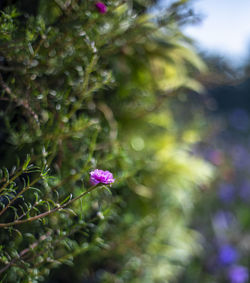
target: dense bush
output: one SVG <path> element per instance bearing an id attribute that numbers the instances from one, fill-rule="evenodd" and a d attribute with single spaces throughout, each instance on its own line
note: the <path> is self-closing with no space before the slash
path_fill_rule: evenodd
<path id="1" fill-rule="evenodd" d="M 197 71 L 204 70 L 204 65 L 192 50 L 188 39 L 180 32 L 180 24 L 188 20 L 189 13 L 185 1 L 176 2 L 154 18 L 146 11 L 154 3 L 140 1 L 136 2 L 108 1 L 106 5 L 89 1 L 53 1 L 49 0 L 37 1 L 36 5 L 28 1 L 7 1 L 1 6 L 0 57 L 1 110 L 0 114 L 1 162 L 1 235 L 1 282 L 35 282 L 53 279 L 53 282 L 76 282 L 84 278 L 100 282 L 166 282 L 175 278 L 191 254 L 200 250 L 196 244 L 197 234 L 187 227 L 198 187 L 208 182 L 212 169 L 208 164 L 191 154 L 192 145 L 199 140 L 203 123 L 202 112 L 186 102 L 188 89 L 200 91 L 201 87 L 194 78 Z M 116 181 L 111 188 L 102 184 L 93 187 L 89 182 L 89 172 L 96 168 L 112 172 Z"/>

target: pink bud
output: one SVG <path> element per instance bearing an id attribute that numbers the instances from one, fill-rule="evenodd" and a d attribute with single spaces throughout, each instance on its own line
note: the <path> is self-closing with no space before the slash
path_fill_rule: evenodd
<path id="1" fill-rule="evenodd" d="M 104 3 L 100 2 L 97 2 L 95 5 L 98 10 L 101 14 L 105 14 L 107 11 L 107 7 Z"/>

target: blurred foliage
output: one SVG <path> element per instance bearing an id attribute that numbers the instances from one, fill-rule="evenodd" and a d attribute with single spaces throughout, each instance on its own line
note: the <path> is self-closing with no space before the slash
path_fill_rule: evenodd
<path id="1" fill-rule="evenodd" d="M 192 154 L 192 148 L 200 139 L 204 124 L 202 111 L 187 103 L 189 91 L 201 91 L 202 87 L 195 79 L 197 72 L 204 71 L 206 67 L 193 50 L 188 39 L 181 33 L 180 26 L 191 13 L 185 13 L 188 1 L 177 1 L 168 6 L 158 17 L 147 13 L 152 1 L 106 1 L 108 13 L 100 14 L 92 1 L 65 0 L 21 1 L 3 1 L 0 22 L 0 69 L 1 101 L 0 120 L 1 186 L 0 239 L 1 266 L 0 270 L 2 282 L 79 282 L 83 280 L 97 282 L 167 282 L 175 279 L 191 255 L 199 251 L 198 239 L 199 235 L 188 227 L 198 188 L 208 183 L 213 171 L 212 166 Z M 89 187 L 89 171 L 95 168 L 109 170 L 117 180 L 111 189 L 105 186 Z"/>
<path id="2" fill-rule="evenodd" d="M 210 189 L 205 191 L 199 203 L 194 211 L 194 216 L 192 220 L 192 226 L 201 234 L 200 243 L 202 246 L 202 253 L 194 257 L 190 262 L 180 280 L 182 282 L 216 282 L 244 283 L 249 282 L 249 240 L 250 232 L 249 204 L 250 198 L 249 161 L 249 136 L 250 120 L 249 112 L 241 108 L 237 108 L 219 112 L 210 117 L 209 121 L 213 124 L 213 133 L 201 142 L 197 148 L 198 153 L 216 166 L 216 177 Z"/>
<path id="3" fill-rule="evenodd" d="M 200 234 L 200 243 L 202 247 L 202 253 L 192 258 L 179 280 L 184 283 L 199 282 L 216 282 L 244 283 L 249 282 L 250 263 L 249 259 L 250 241 L 250 225 L 249 208 L 250 196 L 249 161 L 250 151 L 249 147 L 250 141 L 249 135 L 250 123 L 249 91 L 250 87 L 248 70 L 249 57 L 240 68 L 232 65 L 225 59 L 221 60 L 219 56 L 204 57 L 210 69 L 210 74 L 202 77 L 202 81 L 209 81 L 208 85 L 206 102 L 208 110 L 206 114 L 208 127 L 207 132 L 196 146 L 195 152 L 213 164 L 216 168 L 216 174 L 209 190 L 204 190 L 199 203 L 193 211 L 192 227 Z M 219 74 L 219 80 L 210 80 L 212 73 L 214 78 Z"/>

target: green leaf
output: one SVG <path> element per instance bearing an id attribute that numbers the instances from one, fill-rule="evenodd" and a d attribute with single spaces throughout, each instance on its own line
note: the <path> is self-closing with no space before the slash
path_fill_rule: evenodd
<path id="1" fill-rule="evenodd" d="M 68 201 L 72 199 L 72 194 L 68 195 L 60 204 L 60 206 L 64 204 Z"/>
<path id="2" fill-rule="evenodd" d="M 26 159 L 22 167 L 22 169 L 24 172 L 27 168 L 29 164 L 31 159 L 30 155 L 28 155 L 27 154 Z"/>

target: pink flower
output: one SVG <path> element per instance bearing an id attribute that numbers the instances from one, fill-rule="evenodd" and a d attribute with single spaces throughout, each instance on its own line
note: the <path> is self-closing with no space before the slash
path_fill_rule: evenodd
<path id="1" fill-rule="evenodd" d="M 105 14 L 107 11 L 107 7 L 104 3 L 100 2 L 97 2 L 95 5 L 98 10 L 101 14 Z"/>
<path id="2" fill-rule="evenodd" d="M 94 169 L 96 170 L 90 172 L 90 183 L 93 185 L 97 185 L 99 183 L 107 184 L 111 184 L 114 183 L 115 179 L 113 177 L 112 173 L 108 172 L 110 171 L 105 171 L 97 169 Z"/>

